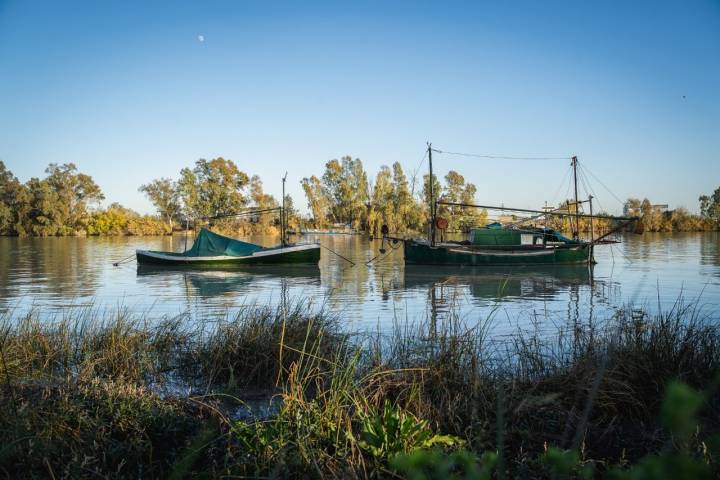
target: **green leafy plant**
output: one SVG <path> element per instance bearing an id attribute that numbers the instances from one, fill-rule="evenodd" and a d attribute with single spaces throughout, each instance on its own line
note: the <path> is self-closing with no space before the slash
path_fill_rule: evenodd
<path id="1" fill-rule="evenodd" d="M 466 450 L 458 450 L 449 454 L 433 448 L 433 450 L 419 450 L 407 455 L 397 455 L 391 461 L 391 465 L 396 471 L 409 480 L 429 480 L 433 479 L 452 480 L 490 480 L 497 461 L 497 455 L 493 452 L 486 452 L 480 458 Z"/>
<path id="2" fill-rule="evenodd" d="M 386 399 L 382 411 L 376 411 L 372 408 L 368 413 L 363 412 L 359 413 L 361 424 L 361 434 L 359 446 L 374 457 L 380 459 L 389 459 L 400 453 L 409 453 L 419 449 L 426 449 L 436 446 L 454 446 L 463 444 L 461 439 L 448 435 L 437 435 L 432 432 L 427 421 L 419 419 L 410 413 L 392 404 Z"/>

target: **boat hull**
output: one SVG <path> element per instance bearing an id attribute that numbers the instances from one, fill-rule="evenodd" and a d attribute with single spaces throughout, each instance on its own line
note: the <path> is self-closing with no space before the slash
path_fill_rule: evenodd
<path id="1" fill-rule="evenodd" d="M 315 244 L 311 245 L 302 245 L 271 249 L 265 249 L 246 256 L 236 256 L 226 255 L 202 257 L 203 256 L 192 257 L 170 252 L 144 251 L 140 250 L 136 251 L 137 262 L 141 265 L 160 265 L 180 267 L 211 266 L 276 265 L 302 265 L 317 264 L 320 259 L 320 245 Z"/>
<path id="2" fill-rule="evenodd" d="M 581 245 L 561 246 L 550 248 L 505 248 L 501 249 L 456 247 L 444 245 L 431 246 L 413 241 L 405 241 L 404 248 L 404 255 L 405 263 L 409 265 L 456 265 L 479 266 L 532 265 L 547 265 L 580 264 L 588 262 L 591 254 L 591 247 L 585 244 Z"/>

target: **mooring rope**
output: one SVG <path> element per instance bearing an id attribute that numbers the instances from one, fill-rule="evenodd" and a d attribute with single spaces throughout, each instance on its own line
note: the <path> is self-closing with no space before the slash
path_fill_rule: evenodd
<path id="1" fill-rule="evenodd" d="M 319 245 L 323 248 L 324 248 L 337 256 L 345 260 L 351 264 L 353 266 L 357 265 L 353 261 L 329 248 L 321 244 Z"/>
<path id="2" fill-rule="evenodd" d="M 133 254 L 129 256 L 122 259 L 122 260 L 115 262 L 113 262 L 113 266 L 117 267 L 118 266 L 121 264 L 128 262 L 136 258 L 136 254 Z"/>

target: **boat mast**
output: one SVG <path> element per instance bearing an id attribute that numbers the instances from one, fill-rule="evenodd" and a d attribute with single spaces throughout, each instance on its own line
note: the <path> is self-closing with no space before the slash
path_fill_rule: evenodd
<path id="1" fill-rule="evenodd" d="M 429 163 L 429 189 L 430 197 L 429 201 L 430 213 L 430 245 L 433 246 L 435 245 L 435 218 L 436 214 L 434 196 L 434 186 L 432 164 L 432 152 L 431 143 L 427 143 L 427 147 Z"/>
<path id="2" fill-rule="evenodd" d="M 285 198 L 285 184 L 287 175 L 287 171 L 282 179 L 282 205 L 280 213 L 281 221 L 281 246 L 284 247 L 286 246 L 286 227 Z"/>
<path id="3" fill-rule="evenodd" d="M 572 156 L 572 163 L 574 182 L 574 194 L 575 216 L 575 229 L 573 233 L 573 239 L 578 241 L 579 237 L 579 208 L 578 197 L 577 174 L 577 156 Z"/>
<path id="4" fill-rule="evenodd" d="M 590 227 L 590 240 L 588 262 L 590 265 L 594 261 L 593 254 L 594 233 L 593 214 L 593 210 L 592 201 L 594 197 L 590 194 L 588 200 L 589 204 L 590 218 L 589 217 Z"/>

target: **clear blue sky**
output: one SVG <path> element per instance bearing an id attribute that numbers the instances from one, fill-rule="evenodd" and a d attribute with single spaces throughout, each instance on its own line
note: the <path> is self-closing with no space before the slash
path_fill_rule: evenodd
<path id="1" fill-rule="evenodd" d="M 720 187 L 720 5 L 719 1 L 413 2 L 258 2 L 52 1 L 0 0 L 0 159 L 23 180 L 42 175 L 47 164 L 71 162 L 96 179 L 108 198 L 144 212 L 153 210 L 136 188 L 155 177 L 172 176 L 199 158 L 228 157 L 249 173 L 261 175 L 269 192 L 278 195 L 283 172 L 289 171 L 289 190 L 298 205 L 306 206 L 299 181 L 303 176 L 321 175 L 325 161 L 348 154 L 361 158 L 373 177 L 380 165 L 400 161 L 408 172 L 416 168 L 428 139 L 441 150 L 512 155 L 575 155 L 621 199 L 631 195 L 697 210 L 697 196 Z M 564 161 L 513 161 L 438 156 L 434 165 L 440 174 L 455 168 L 478 186 L 478 201 L 534 208 L 553 199 L 568 166 Z M 617 211 L 619 203 L 597 183 L 593 184 L 603 207 Z"/>

